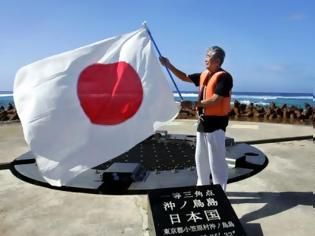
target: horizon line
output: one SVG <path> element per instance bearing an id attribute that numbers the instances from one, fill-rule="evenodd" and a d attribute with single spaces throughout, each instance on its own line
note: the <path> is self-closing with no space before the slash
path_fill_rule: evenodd
<path id="1" fill-rule="evenodd" d="M 314 93 L 308 92 L 264 92 L 258 91 L 260 92 L 254 91 L 232 91 L 232 95 L 234 93 L 245 93 L 249 94 L 254 93 L 260 93 L 277 94 L 281 93 L 284 94 L 305 94 L 314 96 Z M 186 93 L 198 93 L 198 90 L 184 90 L 179 92 L 184 93 L 182 92 Z M 2 90 L 4 91 L 0 91 L 0 93 L 9 93 L 13 94 L 13 91 L 7 90 Z M 175 90 L 173 90 L 172 93 L 179 93 Z"/>

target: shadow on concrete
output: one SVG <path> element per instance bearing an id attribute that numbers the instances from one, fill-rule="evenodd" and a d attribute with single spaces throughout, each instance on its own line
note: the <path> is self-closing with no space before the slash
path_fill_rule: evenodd
<path id="1" fill-rule="evenodd" d="M 263 234 L 260 224 L 254 223 L 248 223 L 258 219 L 259 219 L 280 213 L 295 207 L 299 205 L 303 205 L 307 206 L 314 207 L 314 202 L 315 196 L 313 192 L 227 192 L 227 195 L 231 204 L 241 204 L 262 203 L 266 203 L 263 207 L 255 211 L 247 213 L 240 218 L 240 220 L 244 228 L 248 235 L 256 235 L 258 236 Z"/>

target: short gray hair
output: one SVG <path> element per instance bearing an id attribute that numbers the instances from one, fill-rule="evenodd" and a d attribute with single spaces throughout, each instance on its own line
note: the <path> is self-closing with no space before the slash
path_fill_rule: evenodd
<path id="1" fill-rule="evenodd" d="M 211 59 L 218 60 L 220 61 L 220 65 L 222 65 L 224 61 L 225 55 L 225 54 L 224 50 L 220 47 L 216 46 L 213 46 L 208 48 L 208 54 L 210 51 L 211 55 Z"/>

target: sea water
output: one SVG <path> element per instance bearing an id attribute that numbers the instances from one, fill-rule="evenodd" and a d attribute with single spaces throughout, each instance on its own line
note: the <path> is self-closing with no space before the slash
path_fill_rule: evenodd
<path id="1" fill-rule="evenodd" d="M 273 102 L 278 106 L 285 104 L 289 106 L 295 106 L 299 108 L 303 108 L 305 103 L 313 105 L 314 99 L 313 95 L 310 93 L 278 93 L 256 92 L 232 92 L 232 104 L 236 100 L 243 104 L 247 104 L 254 103 L 255 105 L 259 105 L 266 106 Z M 6 107 L 9 103 L 14 104 L 13 97 L 13 93 L 10 91 L 0 91 L 0 106 L 4 106 Z M 198 97 L 197 92 L 193 91 L 185 91 L 181 92 L 183 99 L 191 101 L 197 101 Z M 179 97 L 178 93 L 174 92 L 174 97 L 176 101 L 180 101 L 180 97 Z"/>
<path id="2" fill-rule="evenodd" d="M 256 92 L 233 92 L 231 102 L 233 104 L 235 100 L 236 100 L 243 104 L 248 104 L 252 103 L 256 105 L 266 106 L 271 105 L 269 104 L 273 102 L 278 106 L 285 104 L 289 106 L 295 106 L 299 108 L 303 108 L 305 103 L 313 105 L 314 98 L 312 94 L 308 93 L 278 93 Z M 184 100 L 197 101 L 198 97 L 197 92 L 180 92 Z M 179 96 L 178 93 L 174 92 L 174 96 L 177 101 L 181 101 Z"/>

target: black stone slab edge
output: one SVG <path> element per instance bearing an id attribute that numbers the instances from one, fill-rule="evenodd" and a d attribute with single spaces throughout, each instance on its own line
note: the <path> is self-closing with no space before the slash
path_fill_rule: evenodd
<path id="1" fill-rule="evenodd" d="M 0 163 L 0 170 L 3 170 L 11 168 L 10 167 L 10 163 Z"/>
<path id="2" fill-rule="evenodd" d="M 13 163 L 16 165 L 23 164 L 27 164 L 34 163 L 35 161 L 35 159 L 25 159 L 23 160 L 14 160 Z M 12 163 L 12 162 L 7 162 L 9 163 L 0 163 L 0 170 L 9 169 L 10 169 L 10 167 Z"/>
<path id="3" fill-rule="evenodd" d="M 272 139 L 254 140 L 248 141 L 236 142 L 236 144 L 243 143 L 250 144 L 248 145 L 259 144 L 273 143 L 282 142 L 294 141 L 305 140 L 312 140 L 313 138 L 313 136 L 311 135 L 307 136 L 303 136 L 291 137 L 278 138 Z"/>
<path id="4" fill-rule="evenodd" d="M 20 164 L 30 164 L 35 163 L 35 159 L 28 159 L 30 160 L 26 160 L 22 163 L 22 159 L 21 161 L 14 161 L 10 163 L 10 168 L 9 168 L 13 175 L 22 180 L 31 184 L 32 184 L 56 190 L 66 191 L 73 192 L 88 193 L 92 194 L 121 195 L 126 195 L 143 194 L 147 194 L 148 190 L 130 190 L 121 192 L 115 190 L 117 189 L 113 189 L 113 191 L 104 192 L 102 188 L 101 187 L 97 189 L 92 189 L 76 187 L 64 186 L 59 187 L 57 186 L 53 186 L 46 182 L 44 182 L 30 178 L 22 174 L 15 169 L 15 166 Z"/>
<path id="5" fill-rule="evenodd" d="M 265 162 L 261 165 L 253 164 L 246 161 L 245 159 L 241 160 L 240 164 L 243 168 L 247 168 L 253 170 L 247 174 L 245 174 L 232 178 L 228 179 L 228 183 L 231 183 L 240 181 L 250 177 L 254 175 L 255 175 L 260 172 L 268 165 L 269 161 L 267 157 L 267 156 L 264 155 L 265 159 Z"/>
<path id="6" fill-rule="evenodd" d="M 29 160 L 14 161 L 9 164 L 10 165 L 9 169 L 10 169 L 13 175 L 22 180 L 29 183 L 40 186 L 52 189 L 64 191 L 77 192 L 85 193 L 98 194 L 121 195 L 145 194 L 152 190 L 134 190 L 120 191 L 116 191 L 115 189 L 112 191 L 106 191 L 101 187 L 97 189 L 92 189 L 76 187 L 63 186 L 59 187 L 50 185 L 49 183 L 36 180 L 28 177 L 22 174 L 15 169 L 15 165 L 26 164 L 31 164 L 35 162 L 35 159 L 31 159 Z M 237 177 L 232 178 L 228 180 L 228 183 L 231 183 L 239 181 L 250 177 L 258 173 L 264 169 L 268 164 L 268 160 L 266 156 L 264 164 L 255 169 L 251 172 Z"/>
<path id="7" fill-rule="evenodd" d="M 30 164 L 35 163 L 35 159 L 30 159 L 26 160 L 17 160 L 10 163 L 10 171 L 11 171 L 13 175 L 22 180 L 29 183 L 40 186 L 52 189 L 64 191 L 76 192 L 89 193 L 98 194 L 98 190 L 74 187 L 63 186 L 59 187 L 50 185 L 49 183 L 36 180 L 28 177 L 22 174 L 15 169 L 16 164 L 17 165 L 24 164 Z"/>
<path id="8" fill-rule="evenodd" d="M 149 190 L 133 190 L 121 191 L 114 189 L 111 191 L 108 190 L 104 192 L 104 188 L 101 187 L 97 189 L 92 189 L 76 187 L 63 186 L 59 187 L 50 185 L 49 183 L 36 180 L 28 177 L 22 174 L 15 169 L 15 165 L 27 164 L 31 164 L 35 163 L 35 159 L 28 159 L 24 160 L 16 160 L 10 163 L 5 163 L 10 166 L 6 169 L 10 169 L 13 174 L 14 175 L 24 181 L 32 184 L 53 189 L 58 190 L 64 191 L 77 192 L 97 194 L 124 195 L 143 194 L 147 194 Z M 258 173 L 264 169 L 268 164 L 268 159 L 265 155 L 265 161 L 263 165 L 255 165 L 255 167 L 252 171 L 247 174 L 242 175 L 229 179 L 227 183 L 233 183 L 250 177 Z M 252 168 L 253 166 L 245 160 L 242 164 L 243 167 L 247 167 Z"/>

